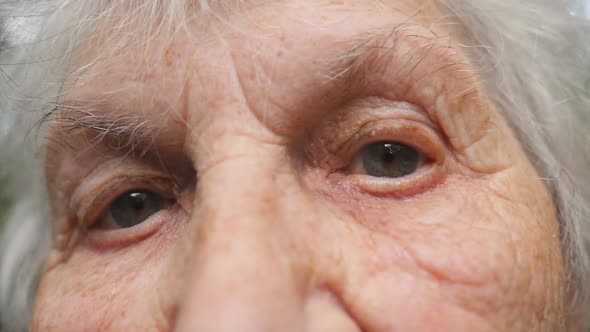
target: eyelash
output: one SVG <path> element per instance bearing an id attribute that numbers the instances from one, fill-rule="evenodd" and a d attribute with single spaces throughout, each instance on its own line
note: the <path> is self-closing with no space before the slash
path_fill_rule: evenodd
<path id="1" fill-rule="evenodd" d="M 426 126 L 417 124 L 412 121 L 404 120 L 382 120 L 380 121 L 375 121 L 364 124 L 357 132 L 338 149 L 336 153 L 348 156 L 353 152 L 358 152 L 363 146 L 380 141 L 395 141 L 409 145 L 421 151 L 430 159 L 436 160 L 441 158 L 440 140 L 434 130 Z"/>

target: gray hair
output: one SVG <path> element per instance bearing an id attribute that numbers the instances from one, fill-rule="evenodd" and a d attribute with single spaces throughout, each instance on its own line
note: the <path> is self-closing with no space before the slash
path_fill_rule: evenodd
<path id="1" fill-rule="evenodd" d="M 589 309 L 590 263 L 590 108 L 590 24 L 569 14 L 567 3 L 556 0 L 505 1 L 499 0 L 433 0 L 442 11 L 441 21 L 452 25 L 465 51 L 476 66 L 486 92 L 514 129 L 530 159 L 552 195 L 558 211 L 562 249 L 567 276 L 567 319 L 580 328 L 586 327 L 584 311 Z M 68 61 L 86 36 L 98 34 L 91 30 L 101 18 L 111 16 L 120 7 L 127 9 L 120 25 L 102 33 L 104 40 L 113 40 L 122 25 L 144 24 L 144 34 L 149 35 L 181 25 L 186 12 L 197 10 L 204 15 L 212 15 L 211 7 L 215 6 L 230 10 L 242 2 L 237 0 L 184 0 L 172 1 L 150 0 L 125 1 L 103 0 L 22 0 L 0 2 L 0 15 L 5 21 L 1 27 L 0 54 L 0 159 L 8 163 L 10 178 L 9 190 L 13 203 L 0 240 L 0 304 L 2 320 L 8 331 L 26 331 L 43 263 L 50 250 L 50 217 L 45 191 L 40 153 L 36 145 L 35 123 L 60 99 L 61 85 L 68 74 Z"/>

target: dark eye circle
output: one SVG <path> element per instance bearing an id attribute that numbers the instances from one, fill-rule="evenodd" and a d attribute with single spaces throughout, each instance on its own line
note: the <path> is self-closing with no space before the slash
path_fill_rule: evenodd
<path id="1" fill-rule="evenodd" d="M 159 211 L 164 209 L 166 206 L 166 200 L 160 195 L 156 193 L 148 191 L 130 191 L 120 196 L 110 204 L 110 212 L 114 223 L 121 228 L 128 228 L 140 224 Z"/>
<path id="2" fill-rule="evenodd" d="M 405 176 L 415 172 L 419 166 L 421 157 L 420 153 L 414 148 L 404 144 L 396 142 L 377 142 L 369 145 L 364 148 L 361 155 L 363 167 L 368 175 L 376 177 L 382 177 L 397 178 Z"/>

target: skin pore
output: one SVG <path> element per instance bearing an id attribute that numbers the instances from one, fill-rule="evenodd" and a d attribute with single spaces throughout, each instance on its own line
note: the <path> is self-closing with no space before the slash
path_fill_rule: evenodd
<path id="1" fill-rule="evenodd" d="M 185 29 L 138 47 L 130 46 L 94 64 L 83 77 L 70 81 L 64 101 L 50 124 L 46 164 L 48 188 L 53 212 L 54 244 L 38 292 L 32 326 L 33 331 L 551 331 L 564 330 L 563 269 L 555 211 L 549 195 L 509 127 L 478 86 L 476 70 L 463 53 L 449 26 L 431 4 L 413 1 L 263 1 L 235 12 L 189 20 Z M 378 142 L 398 142 L 415 149 L 421 155 L 416 170 L 402 177 L 378 177 L 367 174 L 365 147 Z M 143 222 L 126 229 L 117 226 L 109 209 L 124 193 L 141 190 L 159 194 L 161 207 Z M 105 47 L 91 44 L 79 57 L 80 63 Z"/>

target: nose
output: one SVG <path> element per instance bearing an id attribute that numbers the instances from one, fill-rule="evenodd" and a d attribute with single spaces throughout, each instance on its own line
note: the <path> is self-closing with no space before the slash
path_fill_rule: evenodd
<path id="1" fill-rule="evenodd" d="M 240 215 L 237 210 L 230 213 L 210 217 L 200 231 L 199 242 L 195 248 L 197 252 L 193 270 L 190 274 L 186 297 L 181 309 L 181 315 L 178 323 L 179 331 L 253 331 L 303 331 L 301 312 L 303 297 L 302 291 L 304 282 L 301 277 L 296 275 L 291 258 L 282 253 L 279 237 L 273 238 L 272 231 L 258 225 L 264 221 L 252 215 L 248 216 Z M 230 202 L 228 209 L 234 207 Z"/>
<path id="2" fill-rule="evenodd" d="M 311 251 L 298 243 L 306 220 L 313 218 L 312 210 L 298 192 L 297 180 L 278 176 L 275 170 L 242 160 L 224 163 L 208 171 L 200 180 L 188 233 L 193 244 L 192 267 L 176 325 L 176 331 L 204 331 L 208 332 L 229 331 L 251 332 L 280 331 L 351 331 L 357 330 L 347 317 L 333 294 L 321 286 L 321 277 L 314 270 Z"/>

